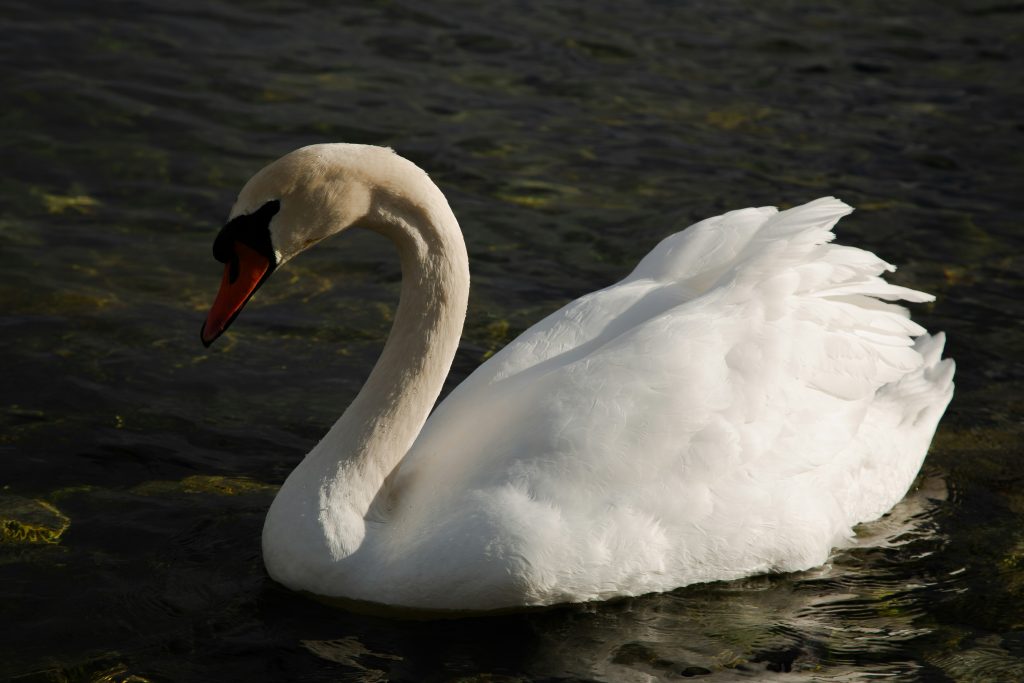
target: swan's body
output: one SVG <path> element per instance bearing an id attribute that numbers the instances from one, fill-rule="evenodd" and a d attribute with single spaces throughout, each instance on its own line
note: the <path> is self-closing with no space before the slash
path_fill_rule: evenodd
<path id="1" fill-rule="evenodd" d="M 444 198 L 421 170 L 388 150 L 354 145 L 321 145 L 298 150 L 265 168 L 245 186 L 232 213 L 236 221 L 279 199 L 280 212 L 267 223 L 272 242 L 271 269 L 318 240 L 357 222 L 391 237 L 401 253 L 404 280 L 399 308 L 383 355 L 356 400 L 288 478 L 270 509 L 263 534 L 264 561 L 273 579 L 315 594 L 421 609 L 492 609 L 634 595 L 763 572 L 805 569 L 825 562 L 832 548 L 849 540 L 852 525 L 882 516 L 903 496 L 917 474 L 939 418 L 952 395 L 953 361 L 940 359 L 943 335 L 930 336 L 891 300 L 926 301 L 932 297 L 885 283 L 878 275 L 892 268 L 866 251 L 830 244 L 832 226 L 851 209 L 830 197 L 780 213 L 773 208 L 745 209 L 703 221 L 662 241 L 622 282 L 582 297 L 537 323 L 473 373 L 428 416 L 456 351 L 470 283 L 461 232 Z M 241 304 L 207 320 L 204 341 L 219 335 Z"/>

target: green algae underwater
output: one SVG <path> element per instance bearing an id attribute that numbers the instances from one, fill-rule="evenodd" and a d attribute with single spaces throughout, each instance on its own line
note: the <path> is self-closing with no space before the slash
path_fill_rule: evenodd
<path id="1" fill-rule="evenodd" d="M 0 188 L 0 298 L 4 314 L 0 498 L 0 677 L 20 681 L 638 681 L 679 679 L 1003 681 L 1024 679 L 1024 454 L 1022 450 L 1022 137 L 1024 9 L 995 2 L 823 3 L 571 3 L 492 6 L 379 2 L 343 7 L 317 2 L 105 3 L 101 6 L 3 1 L 1 141 L 7 167 Z M 814 571 L 687 587 L 668 594 L 475 619 L 407 622 L 339 610 L 277 587 L 263 572 L 259 543 L 262 519 L 278 485 L 355 395 L 382 347 L 397 300 L 400 271 L 389 244 L 371 235 L 347 235 L 303 256 L 274 276 L 217 346 L 204 351 L 197 334 L 220 277 L 209 247 L 239 188 L 259 167 L 294 147 L 327 140 L 390 145 L 432 173 L 466 232 L 473 282 L 468 321 L 447 389 L 545 313 L 621 277 L 663 236 L 704 217 L 750 204 L 788 206 L 832 193 L 859 209 L 838 226 L 839 239 L 899 265 L 892 281 L 936 294 L 936 303 L 912 307 L 915 320 L 949 335 L 948 353 L 958 361 L 957 390 L 914 491 L 891 515 L 858 530 L 859 542 Z"/>

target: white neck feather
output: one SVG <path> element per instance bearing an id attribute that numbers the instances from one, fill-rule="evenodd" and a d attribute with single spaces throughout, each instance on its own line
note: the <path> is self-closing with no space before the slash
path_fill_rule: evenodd
<path id="1" fill-rule="evenodd" d="M 468 260 L 460 228 L 442 193 L 417 167 L 391 154 L 385 178 L 370 186 L 371 206 L 360 224 L 391 238 L 400 255 L 403 278 L 399 305 L 383 352 L 358 396 L 324 437 L 287 479 L 269 512 L 264 532 L 264 551 L 269 567 L 274 563 L 282 574 L 299 561 L 299 557 L 270 557 L 282 553 L 290 555 L 289 548 L 268 547 L 268 538 L 293 538 L 308 562 L 312 546 L 321 546 L 323 562 L 334 562 L 357 551 L 364 537 L 366 514 L 389 474 L 401 460 L 417 436 L 439 394 L 458 346 L 466 311 L 469 288 Z"/>

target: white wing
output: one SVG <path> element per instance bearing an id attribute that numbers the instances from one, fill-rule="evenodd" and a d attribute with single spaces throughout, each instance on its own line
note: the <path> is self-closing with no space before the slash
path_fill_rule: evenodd
<path id="1" fill-rule="evenodd" d="M 888 284 L 879 275 L 893 268 L 866 251 L 830 244 L 832 225 L 851 208 L 831 197 L 778 213 L 773 208 L 747 209 L 708 219 L 662 241 L 624 281 L 574 301 L 531 328 L 477 370 L 438 407 L 391 481 L 391 542 L 416 556 L 403 561 L 438 575 L 458 590 L 460 576 L 486 599 L 500 601 L 503 591 L 528 591 L 538 604 L 662 590 L 699 581 L 732 578 L 763 571 L 803 569 L 824 562 L 830 549 L 849 536 L 851 526 L 884 513 L 905 493 L 918 469 L 936 423 L 951 395 L 952 362 L 939 362 L 942 339 L 924 336 L 915 348 L 912 337 L 926 334 L 902 308 L 883 300 L 928 301 L 930 296 Z"/>

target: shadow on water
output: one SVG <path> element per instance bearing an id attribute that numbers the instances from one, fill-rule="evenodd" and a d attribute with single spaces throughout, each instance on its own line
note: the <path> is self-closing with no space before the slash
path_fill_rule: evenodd
<path id="1" fill-rule="evenodd" d="M 0 326 L 5 340 L 0 429 L 0 678 L 34 682 L 487 680 L 627 681 L 709 679 L 1024 681 L 1024 468 L 1021 461 L 1024 336 L 1020 97 L 1024 10 L 1000 2 L 815 3 L 529 3 L 506 7 L 393 1 L 343 7 L 311 0 L 194 3 L 114 2 L 83 10 L 82 3 L 3 1 L 0 77 L 5 85 L 0 136 L 7 172 L 0 186 Z M 265 577 L 258 545 L 263 518 L 277 486 L 356 393 L 378 354 L 394 313 L 400 272 L 387 243 L 365 234 L 327 243 L 278 274 L 213 350 L 203 351 L 197 332 L 220 275 L 209 246 L 237 191 L 254 170 L 289 149 L 322 140 L 388 144 L 426 168 L 446 193 L 466 233 L 473 279 L 469 319 L 448 389 L 532 322 L 574 297 L 615 281 L 667 233 L 716 212 L 748 205 L 790 205 L 833 193 L 859 209 L 840 224 L 839 237 L 901 266 L 892 281 L 937 294 L 936 304 L 914 307 L 915 320 L 948 334 L 948 353 L 958 361 L 957 393 L 933 445 L 919 491 L 818 571 L 683 588 L 664 595 L 482 618 L 412 621 L 346 612 L 286 591 Z"/>

